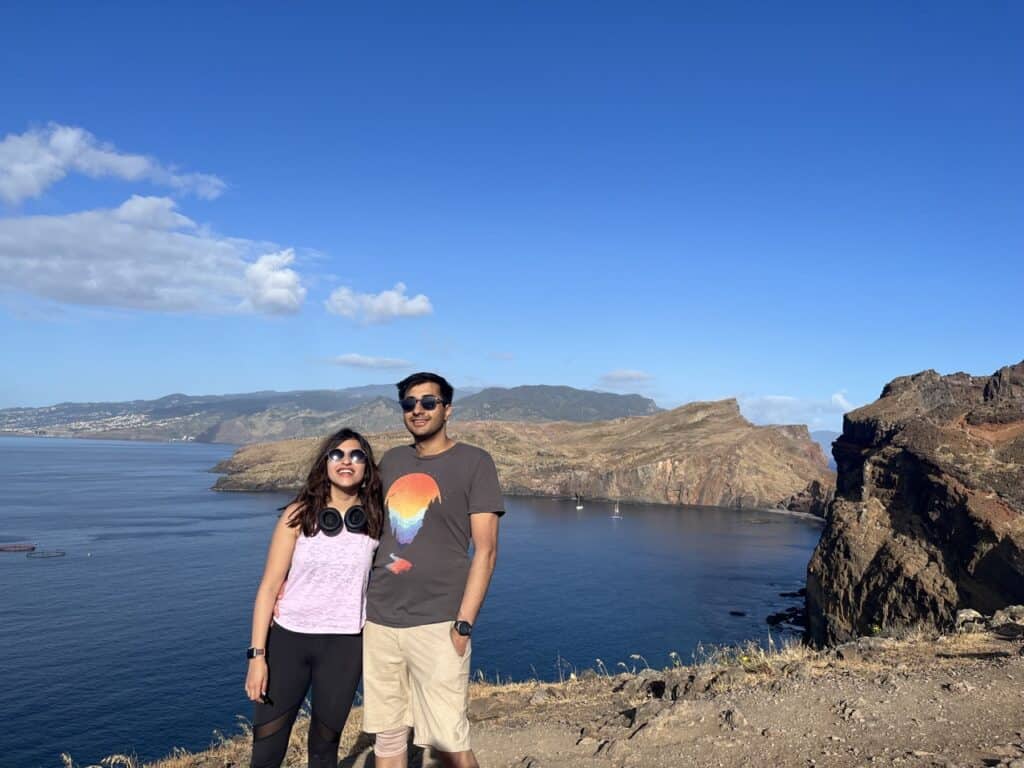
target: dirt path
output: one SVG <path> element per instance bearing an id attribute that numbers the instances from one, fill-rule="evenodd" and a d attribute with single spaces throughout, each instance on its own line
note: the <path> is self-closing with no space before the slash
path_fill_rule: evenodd
<path id="1" fill-rule="evenodd" d="M 474 742 L 483 768 L 541 768 L 687 766 L 698 768 L 737 768 L 749 766 L 906 766 L 947 767 L 1003 765 L 1024 768 L 1024 657 L 1020 640 L 1009 641 L 984 633 L 934 639 L 896 640 L 865 639 L 822 654 L 796 647 L 768 657 L 755 651 L 729 653 L 719 663 L 603 678 L 592 673 L 560 685 L 477 686 L 473 692 Z M 247 745 L 241 738 L 199 755 L 181 756 L 156 764 L 161 768 L 216 768 L 247 765 Z M 367 738 L 358 734 L 360 713 L 356 710 L 345 734 L 342 768 L 370 768 L 374 763 Z M 290 766 L 304 765 L 304 734 L 297 728 Z M 411 765 L 426 768 L 437 763 L 417 749 Z"/>

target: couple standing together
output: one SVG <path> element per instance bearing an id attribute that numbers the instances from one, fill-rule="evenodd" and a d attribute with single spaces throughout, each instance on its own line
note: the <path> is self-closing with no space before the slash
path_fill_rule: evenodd
<path id="1" fill-rule="evenodd" d="M 283 762 L 296 716 L 312 684 L 308 747 L 310 768 L 336 768 L 340 737 L 362 675 L 364 679 L 363 730 L 376 735 L 374 750 L 376 768 L 406 768 L 410 728 L 414 744 L 431 747 L 447 767 L 472 768 L 478 765 L 470 745 L 467 711 L 472 627 L 486 595 L 496 560 L 499 517 L 504 510 L 494 461 L 486 451 L 450 439 L 445 428 L 452 411 L 453 388 L 442 376 L 417 372 L 397 384 L 406 427 L 414 443 L 390 449 L 376 466 L 368 441 L 354 430 L 342 429 L 323 442 L 304 485 L 277 522 L 255 603 L 246 691 L 254 703 L 252 768 L 275 768 Z"/>

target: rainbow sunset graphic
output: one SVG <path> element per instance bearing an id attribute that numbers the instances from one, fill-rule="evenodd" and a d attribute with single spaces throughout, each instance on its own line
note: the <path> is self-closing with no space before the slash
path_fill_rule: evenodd
<path id="1" fill-rule="evenodd" d="M 410 544 L 418 533 L 423 523 L 427 510 L 432 503 L 442 500 L 440 490 L 436 482 L 431 476 L 424 473 L 411 473 L 401 477 L 392 484 L 385 499 L 390 525 L 400 547 Z M 390 558 L 394 561 L 386 567 L 393 573 L 404 573 L 413 567 L 410 562 L 392 554 Z"/>

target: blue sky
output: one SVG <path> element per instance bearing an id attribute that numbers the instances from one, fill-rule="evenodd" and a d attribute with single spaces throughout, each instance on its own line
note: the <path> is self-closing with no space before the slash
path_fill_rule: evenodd
<path id="1" fill-rule="evenodd" d="M 898 4 L 524 3 L 493 4 L 209 4 L 7 5 L 0 33 L 0 332 L 6 340 L 0 406 L 279 389 L 329 388 L 392 381 L 412 369 L 437 369 L 464 386 L 552 383 L 648 394 L 664 405 L 737 395 L 755 421 L 804 421 L 817 428 L 838 427 L 843 408 L 872 401 L 890 378 L 928 368 L 985 374 L 1024 357 L 1024 5 L 1009 2 Z"/>

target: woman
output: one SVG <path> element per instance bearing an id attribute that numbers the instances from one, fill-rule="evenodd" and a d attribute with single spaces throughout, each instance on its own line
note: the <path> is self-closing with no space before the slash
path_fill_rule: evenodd
<path id="1" fill-rule="evenodd" d="M 362 629 L 365 619 L 365 593 L 373 556 L 379 541 L 383 519 L 380 481 L 368 441 L 352 429 L 341 429 L 324 441 L 302 489 L 285 508 L 274 530 L 262 580 L 255 600 L 246 693 L 255 702 L 252 768 L 277 768 L 284 760 L 293 723 L 311 684 L 313 688 L 308 744 L 309 768 L 336 767 L 340 737 L 362 673 Z M 271 627 L 275 601 L 287 576 L 288 581 Z"/>

